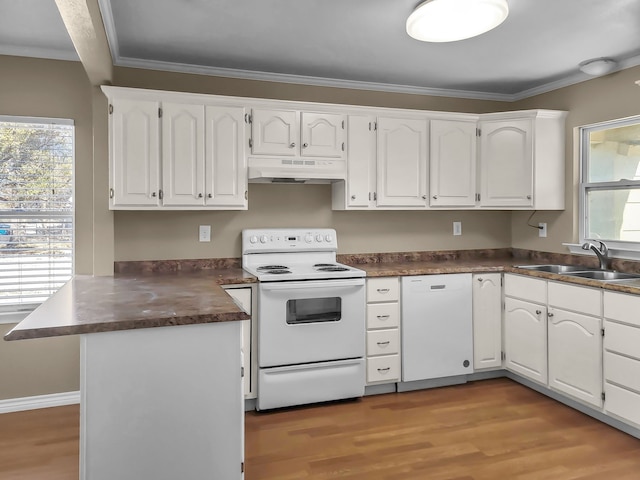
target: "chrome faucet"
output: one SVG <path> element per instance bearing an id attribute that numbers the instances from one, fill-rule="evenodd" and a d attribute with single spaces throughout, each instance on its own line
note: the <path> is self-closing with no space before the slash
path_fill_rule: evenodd
<path id="1" fill-rule="evenodd" d="M 598 240 L 599 246 L 597 246 L 593 243 L 589 242 L 585 242 L 582 246 L 582 250 L 591 250 L 595 253 L 599 260 L 601 270 L 609 270 L 611 267 L 611 258 L 608 257 L 608 248 L 604 242 Z"/>

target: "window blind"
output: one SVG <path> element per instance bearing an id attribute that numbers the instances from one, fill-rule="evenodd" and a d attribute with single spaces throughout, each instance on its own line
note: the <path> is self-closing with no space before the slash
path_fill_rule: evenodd
<path id="1" fill-rule="evenodd" d="M 71 277 L 73 270 L 73 183 L 74 127 L 67 121 L 40 119 L 21 119 L 0 117 L 0 311 L 16 311 L 32 308 L 45 300 Z"/>

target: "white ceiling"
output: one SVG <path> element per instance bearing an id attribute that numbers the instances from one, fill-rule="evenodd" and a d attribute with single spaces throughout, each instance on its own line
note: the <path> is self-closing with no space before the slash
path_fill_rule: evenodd
<path id="1" fill-rule="evenodd" d="M 510 15 L 501 26 L 479 37 L 450 43 L 423 43 L 410 38 L 405 31 L 405 20 L 420 0 L 98 0 L 100 5 L 115 65 L 128 66 L 290 82 L 477 98 L 514 100 L 589 79 L 577 69 L 580 62 L 597 57 L 611 57 L 619 62 L 619 69 L 640 64 L 640 0 L 509 0 Z M 78 59 L 53 0 L 0 0 L 0 53 L 53 58 Z"/>

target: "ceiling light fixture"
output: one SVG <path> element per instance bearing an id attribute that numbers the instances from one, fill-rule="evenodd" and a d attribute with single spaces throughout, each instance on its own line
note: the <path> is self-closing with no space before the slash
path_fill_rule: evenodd
<path id="1" fill-rule="evenodd" d="M 407 19 L 406 26 L 407 33 L 415 39 L 428 42 L 449 42 L 461 40 L 477 36 L 495 28 L 507 18 L 509 12 L 507 0 L 427 0 L 418 6 Z"/>
<path id="2" fill-rule="evenodd" d="M 612 71 L 616 68 L 617 64 L 615 60 L 608 58 L 597 58 L 584 61 L 579 64 L 579 69 L 584 73 L 593 76 L 598 76 L 603 75 Z"/>

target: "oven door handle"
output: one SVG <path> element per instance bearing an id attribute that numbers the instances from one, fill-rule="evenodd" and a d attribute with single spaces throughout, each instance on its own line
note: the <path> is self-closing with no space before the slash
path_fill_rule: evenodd
<path id="1" fill-rule="evenodd" d="M 259 283 L 260 290 L 267 291 L 289 290 L 310 289 L 331 288 L 356 287 L 364 286 L 365 281 L 363 277 L 358 279 L 338 280 L 313 281 L 295 282 L 287 282 Z"/>

